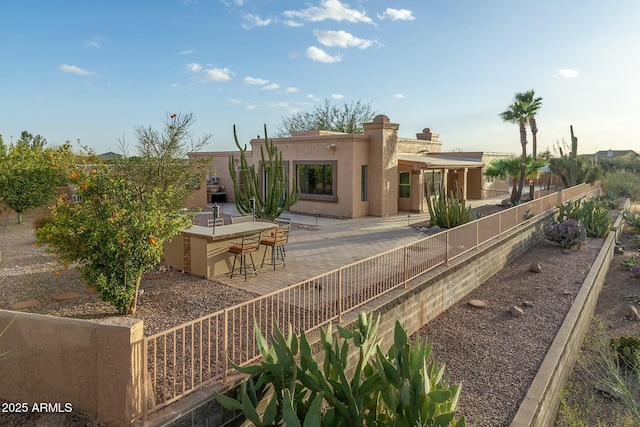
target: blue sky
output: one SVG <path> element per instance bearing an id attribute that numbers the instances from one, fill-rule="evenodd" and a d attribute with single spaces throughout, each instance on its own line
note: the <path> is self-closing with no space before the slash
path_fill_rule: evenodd
<path id="1" fill-rule="evenodd" d="M 207 150 L 234 150 L 232 127 L 236 123 L 242 144 L 262 133 L 263 122 L 274 132 L 284 116 L 310 109 L 330 98 L 339 103 L 361 100 L 400 125 L 400 137 L 412 137 L 427 126 L 440 134 L 444 150 L 520 152 L 518 127 L 501 122 L 499 114 L 509 106 L 515 92 L 533 89 L 544 99 L 538 118 L 540 150 L 569 137 L 569 124 L 573 124 L 582 154 L 605 149 L 639 149 L 637 125 L 640 111 L 640 1 L 552 0 L 521 2 L 502 0 L 407 0 L 403 1 L 353 0 L 311 0 L 307 2 L 280 0 L 120 0 L 100 1 L 0 0 L 0 132 L 7 143 L 23 130 L 42 135 L 53 145 L 78 138 L 98 152 L 117 151 L 123 138 L 132 146 L 134 126 L 160 127 L 165 113 L 182 112 L 195 114 L 194 136 L 212 134 Z"/>

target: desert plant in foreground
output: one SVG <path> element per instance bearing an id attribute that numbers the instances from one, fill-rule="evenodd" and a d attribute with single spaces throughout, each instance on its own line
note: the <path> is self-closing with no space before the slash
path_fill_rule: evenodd
<path id="1" fill-rule="evenodd" d="M 252 377 L 242 384 L 235 399 L 216 393 L 215 398 L 227 409 L 242 411 L 248 420 L 257 426 L 276 425 L 299 426 L 348 426 L 355 425 L 404 426 L 465 426 L 464 418 L 456 419 L 455 413 L 461 385 L 448 386 L 448 378 L 444 378 L 444 367 L 433 361 L 428 363 L 431 347 L 422 342 L 413 347 L 409 343 L 405 330 L 396 322 L 393 344 L 385 356 L 381 351 L 376 337 L 379 320 L 360 312 L 357 328 L 350 330 L 337 326 L 338 332 L 333 334 L 330 325 L 326 331 L 321 328 L 322 363 L 318 364 L 313 358 L 310 345 L 303 331 L 298 341 L 290 327 L 286 338 L 277 328 L 269 345 L 255 325 L 256 340 L 263 358 L 261 364 L 243 367 L 235 366 L 238 371 L 257 377 L 254 383 Z M 358 348 L 358 359 L 354 364 L 347 361 L 351 346 Z"/>
<path id="2" fill-rule="evenodd" d="M 570 219 L 563 222 L 555 224 L 550 228 L 552 229 L 546 231 L 546 236 L 548 240 L 558 243 L 567 249 L 575 246 L 579 249 L 586 238 L 586 231 L 584 226 L 579 222 L 573 219 Z"/>

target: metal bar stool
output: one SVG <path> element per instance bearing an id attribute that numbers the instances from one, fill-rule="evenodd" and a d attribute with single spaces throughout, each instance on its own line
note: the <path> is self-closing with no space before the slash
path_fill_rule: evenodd
<path id="1" fill-rule="evenodd" d="M 260 244 L 271 248 L 271 262 L 274 270 L 277 263 L 280 262 L 285 266 L 285 262 L 284 258 L 285 254 L 284 247 L 288 240 L 290 229 L 290 225 L 286 224 L 287 225 L 282 225 L 272 231 L 270 236 L 260 240 Z M 261 266 L 261 268 L 264 267 L 267 249 L 265 249 Z"/>
<path id="2" fill-rule="evenodd" d="M 254 270 L 254 274 L 257 275 L 257 270 L 252 256 L 253 252 L 257 252 L 259 248 L 261 233 L 255 233 L 253 234 L 243 234 L 241 242 L 232 242 L 232 243 L 227 252 L 234 253 L 234 259 L 231 271 L 231 277 L 232 279 L 234 274 L 236 261 L 239 255 L 241 257 L 240 272 L 244 269 L 245 282 L 247 279 L 247 255 L 249 255 Z"/>

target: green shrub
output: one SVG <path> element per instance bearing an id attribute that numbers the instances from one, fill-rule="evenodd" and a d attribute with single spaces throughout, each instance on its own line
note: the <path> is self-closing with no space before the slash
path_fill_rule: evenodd
<path id="1" fill-rule="evenodd" d="M 586 230 L 587 236 L 594 237 L 604 237 L 611 227 L 613 222 L 609 215 L 609 207 L 607 203 L 593 199 L 586 200 L 582 199 L 573 202 L 569 201 L 561 205 L 557 206 L 559 210 L 557 221 L 562 222 L 568 219 L 574 219 L 582 223 Z"/>
<path id="2" fill-rule="evenodd" d="M 453 192 L 449 197 L 440 194 L 435 196 L 427 197 L 427 201 L 430 217 L 430 222 L 431 226 L 436 225 L 443 228 L 452 228 L 470 222 L 472 218 L 471 207 L 466 205 L 466 200 L 460 201 L 453 196 Z"/>
<path id="3" fill-rule="evenodd" d="M 640 266 L 640 257 L 636 254 L 632 254 L 632 255 L 625 257 L 622 261 L 620 265 L 623 267 L 630 269 L 636 266 Z"/>
<path id="4" fill-rule="evenodd" d="M 290 327 L 286 338 L 277 328 L 269 345 L 255 325 L 256 337 L 262 358 L 261 364 L 243 367 L 235 366 L 238 371 L 255 376 L 256 382 L 251 378 L 241 385 L 236 399 L 215 393 L 215 397 L 226 409 L 242 411 L 246 418 L 257 426 L 276 425 L 303 426 L 452 426 L 461 427 L 465 425 L 464 418 L 456 419 L 455 414 L 461 385 L 449 386 L 447 378 L 443 378 L 444 368 L 435 362 L 427 363 L 432 348 L 423 342 L 412 347 L 404 330 L 397 321 L 394 333 L 394 343 L 385 356 L 381 351 L 376 337 L 379 319 L 373 320 L 373 316 L 360 313 L 356 329 L 348 330 L 338 326 L 338 334 L 332 334 L 330 325 L 327 330 L 321 329 L 322 361 L 319 365 L 314 359 L 304 331 L 298 340 Z M 350 346 L 359 347 L 359 357 L 356 364 L 346 367 Z"/>
<path id="5" fill-rule="evenodd" d="M 573 219 L 569 219 L 560 223 L 554 224 L 546 233 L 547 239 L 560 244 L 566 248 L 570 248 L 574 246 L 580 248 L 586 237 L 586 231 L 584 226 L 579 222 Z"/>
<path id="6" fill-rule="evenodd" d="M 607 173 L 602 179 L 602 187 L 605 192 L 610 192 L 620 197 L 631 198 L 636 200 L 640 200 L 640 176 L 635 173 L 624 171 L 614 171 L 616 172 Z"/>
<path id="7" fill-rule="evenodd" d="M 632 212 L 628 209 L 624 209 L 622 215 L 623 221 L 631 228 L 636 232 L 640 232 L 640 215 L 638 214 L 630 213 Z"/>
<path id="8" fill-rule="evenodd" d="M 611 348 L 615 351 L 617 355 L 625 364 L 625 366 L 636 370 L 640 370 L 640 339 L 635 337 L 620 337 L 611 339 L 610 344 Z"/>

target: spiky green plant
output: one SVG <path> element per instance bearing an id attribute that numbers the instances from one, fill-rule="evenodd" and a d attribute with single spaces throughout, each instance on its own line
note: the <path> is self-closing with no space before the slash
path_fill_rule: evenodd
<path id="1" fill-rule="evenodd" d="M 232 154 L 229 158 L 229 170 L 234 186 L 234 200 L 239 213 L 252 213 L 251 198 L 255 204 L 253 212 L 257 217 L 272 220 L 276 218 L 299 200 L 300 190 L 294 175 L 291 188 L 287 183 L 282 154 L 268 137 L 266 123 L 264 127 L 265 137 L 265 143 L 260 146 L 261 158 L 261 163 L 266 181 L 264 185 L 264 192 L 261 183 L 260 175 L 253 165 L 249 165 L 246 155 L 247 146 L 242 147 L 238 141 L 235 124 L 233 128 L 235 144 L 240 151 L 239 168 L 236 172 L 235 162 L 236 158 Z"/>
<path id="2" fill-rule="evenodd" d="M 457 419 L 455 415 L 461 385 L 449 386 L 448 378 L 444 378 L 444 367 L 434 362 L 427 364 L 432 347 L 420 342 L 415 348 L 409 344 L 406 333 L 398 322 L 395 327 L 394 343 L 385 356 L 380 349 L 377 334 L 379 320 L 360 312 L 357 328 L 350 330 L 337 326 L 337 334 L 332 333 L 331 326 L 321 332 L 322 363 L 318 363 L 314 360 L 310 345 L 304 332 L 297 339 L 290 329 L 286 338 L 277 328 L 269 344 L 255 325 L 256 337 L 263 360 L 257 365 L 244 367 L 234 366 L 241 372 L 252 375 L 256 380 L 248 379 L 240 388 L 236 399 L 216 393 L 215 397 L 226 409 L 242 411 L 248 420 L 257 426 L 276 425 L 299 426 L 348 426 L 367 425 L 390 426 L 465 426 L 464 418 Z M 347 362 L 353 345 L 357 348 L 358 359 L 354 363 Z"/>
<path id="3" fill-rule="evenodd" d="M 559 210 L 557 221 L 562 222 L 568 219 L 574 219 L 578 221 L 584 226 L 588 236 L 593 237 L 604 237 L 611 228 L 613 221 L 609 215 L 609 208 L 607 203 L 603 201 L 598 201 L 594 199 L 581 199 L 573 202 L 569 201 L 557 206 Z"/>
<path id="4" fill-rule="evenodd" d="M 430 223 L 432 226 L 436 225 L 443 228 L 452 228 L 470 222 L 472 218 L 471 207 L 466 205 L 466 200 L 460 201 L 454 197 L 453 192 L 447 197 L 441 194 L 427 197 L 427 204 L 430 216 Z"/>

